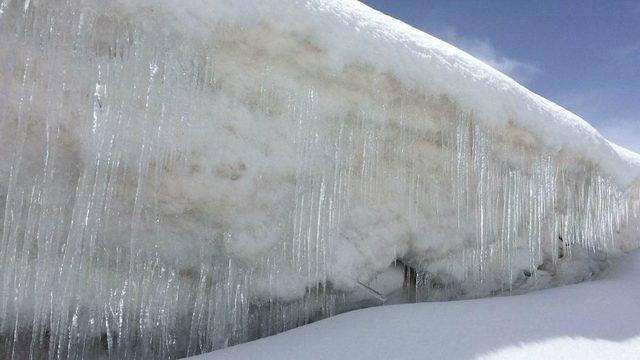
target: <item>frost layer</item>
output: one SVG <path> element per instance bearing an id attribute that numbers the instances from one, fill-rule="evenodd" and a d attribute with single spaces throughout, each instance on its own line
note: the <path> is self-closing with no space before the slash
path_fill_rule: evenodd
<path id="1" fill-rule="evenodd" d="M 317 1 L 164 1 L 5 1 L 0 2 L 0 199 L 0 353 L 4 357 L 82 358 L 109 355 L 115 358 L 172 358 L 204 352 L 278 332 L 352 308 L 399 297 L 416 300 L 480 296 L 585 279 L 605 264 L 608 255 L 636 246 L 639 214 L 638 156 L 609 144 L 583 120 L 524 89 L 510 79 L 456 49 L 367 8 L 357 2 Z M 416 272 L 404 290 L 396 267 L 399 261 Z"/>

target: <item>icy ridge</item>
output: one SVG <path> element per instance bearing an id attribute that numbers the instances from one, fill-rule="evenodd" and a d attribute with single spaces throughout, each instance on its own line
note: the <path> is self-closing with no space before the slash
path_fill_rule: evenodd
<path id="1" fill-rule="evenodd" d="M 184 1 L 170 1 L 124 1 L 124 6 L 134 13 L 150 7 L 164 9 L 178 31 L 207 34 L 215 23 L 225 22 L 247 28 L 262 22 L 286 32 L 291 32 L 326 51 L 333 62 L 329 64 L 337 74 L 349 63 L 365 64 L 394 75 L 409 88 L 422 90 L 428 93 L 440 92 L 456 98 L 465 109 L 472 109 L 482 123 L 490 128 L 503 128 L 509 121 L 513 121 L 539 138 L 555 151 L 570 149 L 601 166 L 604 171 L 613 175 L 625 187 L 640 177 L 639 155 L 613 146 L 607 141 L 585 120 L 556 104 L 532 92 L 509 77 L 461 50 L 447 43 L 354 0 L 299 0 L 295 1 L 265 0 L 261 1 L 249 0 L 231 3 L 218 0 Z"/>
<path id="2" fill-rule="evenodd" d="M 181 1 L 7 0 L 0 2 L 0 213 L 0 357 L 27 357 L 36 353 L 59 358 L 171 358 L 196 354 L 266 336 L 355 308 L 394 302 L 464 298 L 520 292 L 585 280 L 608 266 L 610 256 L 639 246 L 640 190 L 634 181 L 638 156 L 608 143 L 580 119 L 524 90 L 512 80 L 454 48 L 352 1 Z"/>

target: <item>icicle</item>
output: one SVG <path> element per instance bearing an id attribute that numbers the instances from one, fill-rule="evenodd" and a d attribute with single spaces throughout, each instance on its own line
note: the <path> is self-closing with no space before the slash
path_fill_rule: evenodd
<path id="1" fill-rule="evenodd" d="M 603 261 L 608 254 L 636 244 L 623 233 L 640 229 L 640 185 L 622 189 L 615 179 L 576 153 L 552 151 L 511 124 L 498 130 L 483 128 L 473 112 L 441 94 L 417 94 L 389 75 L 353 63 L 337 72 L 322 50 L 305 41 L 258 23 L 255 28 L 212 26 L 205 35 L 167 28 L 163 14 L 126 12 L 106 6 L 93 9 L 76 0 L 26 1 L 0 1 L 0 44 L 12 50 L 0 52 L 0 149 L 0 358 L 15 358 L 20 354 L 53 358 L 174 358 L 201 353 L 276 333 L 358 307 L 398 301 L 444 300 L 527 290 L 551 285 L 546 280 L 574 262 Z M 376 290 L 365 283 L 396 265 L 400 260 L 412 261 L 415 281 L 402 290 L 402 281 L 387 284 L 391 290 Z M 270 46 L 301 52 L 295 59 Z"/>

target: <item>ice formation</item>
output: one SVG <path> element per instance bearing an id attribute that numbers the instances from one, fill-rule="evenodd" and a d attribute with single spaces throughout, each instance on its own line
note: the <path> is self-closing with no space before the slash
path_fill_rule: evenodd
<path id="1" fill-rule="evenodd" d="M 0 358 L 180 358 L 272 334 L 370 302 L 382 302 L 403 284 L 399 263 L 411 269 L 406 294 L 414 299 L 471 297 L 579 280 L 599 270 L 609 255 L 638 246 L 640 157 L 606 141 L 582 119 L 521 87 L 511 79 L 453 47 L 351 0 L 286 0 L 163 0 L 0 0 L 0 324 Z"/>

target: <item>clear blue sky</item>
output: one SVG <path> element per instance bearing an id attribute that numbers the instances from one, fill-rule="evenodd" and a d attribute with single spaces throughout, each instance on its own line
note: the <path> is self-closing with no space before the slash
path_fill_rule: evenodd
<path id="1" fill-rule="evenodd" d="M 583 117 L 609 139 L 640 153 L 640 0 L 484 0 L 362 0 L 368 5 L 448 42 L 472 54 L 511 76 L 530 89 Z"/>

